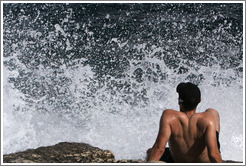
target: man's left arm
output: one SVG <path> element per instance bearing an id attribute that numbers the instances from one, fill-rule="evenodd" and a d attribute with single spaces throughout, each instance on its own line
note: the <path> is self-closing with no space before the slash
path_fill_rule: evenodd
<path id="1" fill-rule="evenodd" d="M 149 156 L 147 160 L 150 162 L 157 161 L 159 161 L 161 157 L 165 151 L 165 148 L 168 141 L 171 135 L 171 130 L 169 122 L 168 123 L 169 119 L 168 117 L 170 114 L 170 110 L 165 110 L 162 115 L 160 122 L 159 130 L 157 138 L 150 152 Z"/>
<path id="2" fill-rule="evenodd" d="M 205 142 L 207 147 L 208 153 L 208 155 L 210 162 L 221 163 L 222 161 L 221 155 L 218 149 L 216 138 L 216 128 L 214 120 L 210 120 L 212 121 L 209 121 L 205 134 Z"/>

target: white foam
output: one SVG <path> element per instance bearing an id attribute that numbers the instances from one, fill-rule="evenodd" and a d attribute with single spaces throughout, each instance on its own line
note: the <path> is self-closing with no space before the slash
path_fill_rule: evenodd
<path id="1" fill-rule="evenodd" d="M 57 112 L 40 112 L 31 108 L 25 112 L 19 111 L 13 111 L 18 107 L 24 107 L 23 95 L 9 85 L 4 77 L 4 121 L 3 125 L 4 131 L 4 141 L 3 146 L 4 154 L 36 147 L 55 144 L 61 141 L 71 141 L 86 142 L 98 147 L 112 150 L 118 160 L 123 158 L 132 159 L 144 158 L 146 150 L 153 145 L 158 131 L 159 119 L 162 112 L 165 108 L 171 108 L 178 109 L 177 104 L 177 95 L 175 91 L 176 85 L 172 84 L 156 83 L 149 83 L 144 85 L 148 90 L 149 104 L 145 106 L 133 107 L 122 102 L 124 97 L 120 92 L 113 95 L 106 89 L 102 89 L 92 98 L 88 98 L 87 103 L 87 110 L 83 113 L 74 111 L 74 115 L 72 116 Z M 200 86 L 202 93 L 202 101 L 197 110 L 202 111 L 209 107 L 217 109 L 221 116 L 221 135 L 220 133 L 221 148 L 223 159 L 230 159 L 242 161 L 242 126 L 243 128 L 242 109 L 243 104 L 242 97 L 243 93 L 241 87 L 237 84 L 232 84 L 228 87 L 224 85 L 216 86 L 212 86 L 208 79 Z M 67 75 L 73 78 L 74 82 L 70 87 L 73 94 L 79 100 L 76 104 L 81 105 L 81 92 L 88 91 L 87 86 L 93 82 L 93 73 L 89 67 L 79 67 L 71 71 L 67 70 Z M 236 153 L 231 154 L 232 150 Z M 85 106 L 81 108 L 85 109 Z"/>

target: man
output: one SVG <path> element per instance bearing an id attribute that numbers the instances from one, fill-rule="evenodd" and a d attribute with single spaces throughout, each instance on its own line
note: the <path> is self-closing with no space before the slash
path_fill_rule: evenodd
<path id="1" fill-rule="evenodd" d="M 220 145 L 218 139 L 219 134 L 220 130 L 220 122 L 219 115 L 217 111 L 213 109 L 208 109 L 204 112 L 200 113 L 196 113 L 196 109 L 201 100 L 201 96 L 199 88 L 195 84 L 189 83 L 180 83 L 177 87 L 177 92 L 179 95 L 178 104 L 179 102 L 180 112 L 170 109 L 164 111 L 161 117 L 159 131 L 157 138 L 152 148 L 147 151 L 147 160 L 150 162 L 156 162 L 160 161 L 169 162 L 190 163 L 197 162 L 195 163 L 206 162 L 223 162 L 219 151 Z M 169 148 L 166 148 L 167 141 L 169 145 Z"/>

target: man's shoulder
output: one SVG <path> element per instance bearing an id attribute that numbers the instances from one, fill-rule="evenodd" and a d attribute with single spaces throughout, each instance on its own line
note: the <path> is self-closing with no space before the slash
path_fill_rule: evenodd
<path id="1" fill-rule="evenodd" d="M 165 109 L 162 114 L 162 118 L 165 119 L 167 120 L 165 121 L 170 121 L 172 119 L 173 120 L 180 116 L 180 111 L 179 111 L 172 109 Z"/>
<path id="2" fill-rule="evenodd" d="M 203 127 L 207 126 L 212 125 L 213 125 L 214 121 L 213 117 L 210 113 L 204 112 L 200 112 L 202 113 L 197 113 L 197 123 L 199 123 L 206 126 Z"/>
<path id="3" fill-rule="evenodd" d="M 180 112 L 173 109 L 166 109 L 163 111 L 163 115 L 174 115 L 179 113 Z"/>
<path id="4" fill-rule="evenodd" d="M 174 118 L 178 116 L 177 115 L 178 111 L 171 109 L 165 109 L 162 114 L 161 118 L 161 122 L 164 124 L 168 124 L 175 119 L 177 118 Z"/>
<path id="5" fill-rule="evenodd" d="M 201 118 L 209 121 L 213 119 L 213 117 L 210 113 L 206 112 L 200 112 L 202 113 L 197 113 L 199 116 Z"/>

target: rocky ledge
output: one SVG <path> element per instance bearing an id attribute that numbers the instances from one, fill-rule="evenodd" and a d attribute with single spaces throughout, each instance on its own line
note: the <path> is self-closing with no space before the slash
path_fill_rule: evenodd
<path id="1" fill-rule="evenodd" d="M 5 155 L 3 155 L 3 162 L 6 163 L 140 163 L 147 162 L 144 160 L 115 160 L 115 156 L 114 156 L 113 152 L 112 152 L 108 150 L 103 150 L 84 143 L 76 143 L 62 142 L 53 146 L 41 147 L 40 147 L 36 149 L 30 149 L 23 152 L 19 152 Z"/>
<path id="2" fill-rule="evenodd" d="M 116 160 L 114 155 L 112 151 L 107 150 L 103 150 L 84 143 L 76 143 L 62 142 L 52 146 L 42 147 L 35 149 L 31 149 L 21 152 L 14 153 L 5 155 L 3 155 L 3 162 L 6 163 L 146 163 L 146 160 L 142 159 L 136 160 Z M 237 163 L 236 161 L 226 160 L 225 163 Z"/>

